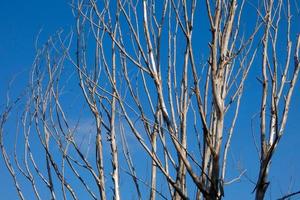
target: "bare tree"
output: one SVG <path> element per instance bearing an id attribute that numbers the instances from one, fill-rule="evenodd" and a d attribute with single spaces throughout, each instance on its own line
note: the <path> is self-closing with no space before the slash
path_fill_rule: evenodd
<path id="1" fill-rule="evenodd" d="M 121 200 L 127 191 L 132 191 L 134 199 L 223 199 L 225 185 L 239 180 L 246 171 L 241 171 L 239 176 L 229 181 L 227 177 L 227 158 L 235 125 L 238 119 L 240 103 L 249 71 L 258 53 L 262 52 L 262 83 L 263 87 L 261 111 L 261 164 L 259 176 L 256 186 L 256 199 L 263 199 L 268 184 L 267 179 L 271 159 L 285 127 L 292 94 L 297 79 L 299 68 L 299 35 L 295 49 L 295 69 L 290 82 L 288 78 L 292 46 L 290 35 L 291 20 L 290 2 L 276 1 L 277 5 L 271 1 L 265 2 L 265 11 L 257 8 L 258 18 L 253 20 L 247 31 L 242 29 L 246 2 L 233 0 L 203 2 L 179 0 L 106 1 L 82 0 L 71 3 L 76 22 L 75 30 L 68 34 L 59 32 L 49 39 L 45 45 L 38 50 L 32 69 L 29 86 L 26 90 L 26 98 L 16 134 L 13 159 L 7 154 L 4 129 L 8 116 L 17 102 L 9 104 L 1 116 L 0 133 L 1 151 L 8 169 L 14 180 L 20 199 L 25 199 L 16 172 L 28 180 L 37 199 L 43 199 L 41 191 L 47 188 L 50 199 L 81 199 L 83 194 L 92 199 L 110 199 Z M 277 37 L 283 6 L 287 6 L 287 22 L 287 57 L 282 77 L 278 76 Z M 84 117 L 90 120 L 90 132 L 85 135 L 89 140 L 84 139 L 81 132 Z M 267 103 L 270 103 L 270 116 L 269 140 L 266 140 L 266 121 Z M 279 112 L 280 100 L 284 100 L 283 115 Z M 209 38 L 200 39 L 205 31 L 210 34 Z M 138 148 L 139 156 L 135 155 L 132 148 Z M 208 20 L 201 23 L 203 12 Z M 64 95 L 72 91 L 74 96 Z M 273 80 L 269 86 L 268 76 Z M 286 98 L 281 97 L 287 92 Z M 38 153 L 32 149 L 39 149 Z"/>
<path id="2" fill-rule="evenodd" d="M 262 89 L 262 97 L 260 115 L 261 119 L 260 124 L 260 167 L 258 179 L 255 187 L 257 200 L 264 199 L 265 194 L 269 184 L 268 177 L 272 157 L 283 134 L 285 129 L 292 96 L 298 76 L 300 68 L 299 61 L 299 54 L 300 36 L 298 35 L 296 42 L 294 54 L 294 63 L 291 62 L 292 58 L 291 24 L 292 17 L 291 12 L 291 5 L 289 0 L 286 4 L 282 1 L 272 1 L 265 2 L 265 6 L 263 11 L 259 13 L 264 19 L 264 33 L 262 39 Z M 286 36 L 286 53 L 281 52 L 278 43 L 279 34 L 282 34 L 283 31 L 279 29 L 284 29 Z M 286 28 L 280 25 L 284 19 L 285 20 Z M 286 16 L 282 17 L 283 11 L 286 11 Z M 294 65 L 294 69 L 290 69 L 292 65 Z M 269 117 L 269 123 L 266 121 Z"/>

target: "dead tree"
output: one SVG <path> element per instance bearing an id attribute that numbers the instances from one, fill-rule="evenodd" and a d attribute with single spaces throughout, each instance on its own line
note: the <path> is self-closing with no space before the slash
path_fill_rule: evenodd
<path id="1" fill-rule="evenodd" d="M 15 104 L 9 104 L 1 116 L 0 133 L 0 144 L 5 163 L 14 180 L 20 199 L 25 199 L 17 177 L 21 175 L 30 183 L 36 199 L 43 199 L 41 192 L 46 188 L 50 199 L 81 199 L 83 194 L 92 199 L 113 199 L 117 200 L 129 198 L 142 199 L 199 199 L 218 200 L 223 198 L 226 185 L 239 179 L 243 174 L 232 180 L 227 179 L 227 157 L 238 116 L 240 103 L 244 89 L 245 80 L 259 50 L 260 38 L 255 37 L 264 29 L 263 46 L 263 66 L 262 135 L 261 170 L 256 188 L 257 194 L 265 191 L 270 160 L 285 126 L 290 101 L 299 70 L 299 38 L 295 54 L 295 69 L 285 102 L 284 112 L 279 123 L 277 106 L 287 81 L 289 62 L 288 58 L 281 84 L 277 86 L 277 70 L 276 51 L 277 29 L 273 30 L 272 4 L 268 4 L 265 17 L 259 10 L 258 20 L 252 21 L 251 27 L 243 31 L 245 1 L 223 0 L 199 2 L 195 0 L 166 0 L 162 1 L 148 0 L 119 0 L 111 1 L 79 0 L 71 3 L 76 23 L 74 30 L 69 34 L 58 32 L 38 51 L 31 73 L 30 83 L 23 101 L 24 108 L 16 132 L 16 141 L 13 158 L 8 155 L 5 140 L 6 132 L 4 128 L 8 117 Z M 268 69 L 273 78 L 272 85 L 271 127 L 279 128 L 275 135 L 270 128 L 271 145 L 267 146 L 265 139 L 266 94 L 268 95 L 266 75 Z M 86 136 L 90 139 L 85 143 L 81 132 L 84 122 L 83 118 L 88 118 L 92 127 Z M 269 49 L 267 42 L 272 39 L 274 60 L 274 71 L 270 68 Z M 140 150 L 138 156 L 132 151 L 133 145 Z M 291 46 L 289 38 L 288 54 L 290 59 Z M 269 37 L 270 28 L 275 33 L 274 37 Z M 133 197 L 127 195 L 128 191 L 132 191 Z M 205 13 L 207 21 L 201 20 Z"/>
<path id="2" fill-rule="evenodd" d="M 262 40 L 262 69 L 261 67 L 262 77 L 261 81 L 262 85 L 262 96 L 260 114 L 261 119 L 260 124 L 260 168 L 258 178 L 255 189 L 256 193 L 256 200 L 263 200 L 269 184 L 268 177 L 270 169 L 270 163 L 285 129 L 292 96 L 298 76 L 300 68 L 299 61 L 299 52 L 300 38 L 298 34 L 297 38 L 294 45 L 291 36 L 292 21 L 291 8 L 290 2 L 276 1 L 271 0 L 265 2 L 264 10 L 259 11 L 259 15 L 264 18 L 264 26 Z M 282 36 L 279 40 L 279 34 L 286 34 L 286 48 L 286 52 L 282 51 L 278 44 L 283 38 Z M 294 47 L 294 63 L 293 60 L 293 53 L 292 55 L 293 45 Z M 282 16 L 284 11 L 286 11 L 286 16 Z M 282 24 L 283 20 L 285 23 L 285 28 Z"/>

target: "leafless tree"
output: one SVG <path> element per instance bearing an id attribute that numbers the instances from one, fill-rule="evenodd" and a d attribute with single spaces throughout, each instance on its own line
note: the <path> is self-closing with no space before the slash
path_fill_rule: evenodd
<path id="1" fill-rule="evenodd" d="M 263 199 L 268 185 L 267 179 L 271 159 L 285 127 L 292 94 L 295 87 L 299 70 L 299 35 L 295 46 L 294 71 L 290 71 L 290 61 L 293 47 L 290 36 L 291 23 L 290 2 L 276 1 L 264 1 L 264 10 L 259 6 L 250 6 L 257 14 L 247 29 L 243 30 L 245 7 L 249 7 L 246 1 L 224 0 L 197 2 L 197 0 L 166 0 L 162 1 L 148 0 L 124 0 L 108 1 L 82 0 L 71 3 L 76 22 L 76 28 L 68 34 L 59 32 L 49 39 L 45 45 L 38 50 L 30 75 L 30 83 L 26 91 L 26 98 L 22 97 L 24 109 L 17 123 L 16 136 L 13 158 L 8 155 L 5 143 L 5 124 L 14 107 L 20 100 L 8 104 L 1 117 L 0 130 L 0 144 L 5 163 L 13 179 L 20 199 L 25 199 L 22 188 L 19 183 L 18 174 L 26 178 L 31 185 L 36 199 L 43 199 L 42 191 L 46 188 L 51 199 L 82 199 L 83 194 L 92 199 L 110 199 L 121 200 L 127 191 L 132 191 L 134 199 L 223 199 L 225 185 L 239 180 L 246 171 L 241 171 L 239 176 L 231 180 L 226 177 L 229 148 L 237 119 L 245 82 L 257 55 L 262 54 L 262 77 L 261 81 L 263 88 L 261 110 L 261 164 L 258 180 L 255 187 L 256 199 Z M 287 54 L 282 76 L 278 75 L 279 62 L 277 42 L 280 19 L 284 8 L 287 12 Z M 82 116 L 89 117 L 92 131 L 82 136 Z M 266 129 L 266 113 L 270 111 L 270 128 Z M 139 159 L 135 155 L 131 148 L 139 148 Z M 200 39 L 205 31 L 211 34 L 209 38 Z M 64 94 L 72 92 L 76 93 L 71 96 Z M 74 111 L 78 116 L 70 116 Z M 280 115 L 280 106 L 284 107 Z M 269 132 L 268 139 L 265 131 Z M 86 141 L 83 137 L 91 138 Z M 138 168 L 146 169 L 141 172 Z M 290 79 L 288 73 L 292 74 Z"/>
<path id="2" fill-rule="evenodd" d="M 290 1 L 285 2 L 280 0 L 276 1 L 271 0 L 266 2 L 263 10 L 259 13 L 264 19 L 264 31 L 262 39 L 262 77 L 261 81 L 262 85 L 262 96 L 260 114 L 261 119 L 260 124 L 260 168 L 257 182 L 255 187 L 257 200 L 264 199 L 265 194 L 269 184 L 268 177 L 272 157 L 283 134 L 286 126 L 289 109 L 292 96 L 298 76 L 300 68 L 299 61 L 299 51 L 300 39 L 299 34 L 295 43 L 294 60 L 294 64 L 292 61 L 292 49 L 293 45 L 291 39 L 291 22 L 292 18 Z M 286 35 L 286 53 L 282 52 L 278 44 L 279 33 L 281 35 L 284 31 Z M 285 21 L 285 27 L 281 25 L 283 20 Z M 282 16 L 284 11 L 286 12 L 286 17 Z M 291 66 L 294 66 L 291 70 Z M 269 124 L 267 121 L 269 118 Z"/>

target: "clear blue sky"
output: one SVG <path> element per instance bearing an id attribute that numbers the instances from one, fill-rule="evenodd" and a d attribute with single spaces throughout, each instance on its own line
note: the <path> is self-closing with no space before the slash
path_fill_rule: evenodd
<path id="1" fill-rule="evenodd" d="M 17 79 L 14 83 L 14 94 L 18 94 L 17 90 L 21 90 L 27 83 L 30 68 L 34 59 L 35 51 L 34 43 L 39 31 L 41 30 L 40 39 L 40 45 L 45 42 L 47 38 L 61 28 L 68 30 L 74 23 L 70 6 L 66 3 L 69 1 L 57 0 L 30 0 L 26 1 L 20 0 L 6 0 L 0 2 L 0 22 L 1 26 L 0 37 L 0 67 L 1 71 L 0 76 L 0 105 L 2 111 L 8 83 L 17 73 Z M 12 200 L 17 199 L 16 191 L 13 187 L 13 183 L 6 170 L 1 155 L 0 162 L 0 199 L 7 200 Z"/>
<path id="2" fill-rule="evenodd" d="M 30 0 L 26 1 L 18 0 L 2 0 L 0 6 L 0 67 L 1 71 L 0 76 L 0 108 L 2 109 L 5 102 L 5 95 L 8 83 L 15 75 L 21 73 L 16 81 L 14 86 L 15 92 L 22 89 L 27 81 L 27 76 L 34 58 L 35 53 L 34 42 L 37 35 L 40 30 L 42 31 L 40 35 L 40 44 L 46 40 L 49 36 L 61 28 L 66 30 L 70 29 L 74 22 L 71 9 L 67 2 L 62 0 Z M 281 192 L 284 194 L 288 192 L 291 181 L 295 184 L 291 187 L 291 191 L 300 190 L 300 132 L 300 125 L 299 121 L 300 117 L 300 88 L 298 83 L 295 90 L 295 94 L 292 101 L 286 133 L 283 138 L 274 157 L 272 164 L 270 176 L 272 183 L 268 191 L 273 195 L 270 199 L 280 196 Z M 239 165 L 247 169 L 247 176 L 254 181 L 256 180 L 258 165 L 258 159 L 251 134 L 250 119 L 258 110 L 258 107 L 253 108 L 253 105 L 259 105 L 260 98 L 257 98 L 260 93 L 259 83 L 254 81 L 256 76 L 260 75 L 259 71 L 252 70 L 250 74 L 250 81 L 248 81 L 245 88 L 246 92 L 242 99 L 242 103 L 240 111 L 240 117 L 237 124 L 230 155 L 230 160 L 236 161 L 228 166 L 234 168 Z M 253 198 L 251 193 L 254 187 L 246 178 L 242 178 L 241 183 L 235 183 L 227 187 L 225 199 L 248 199 Z M 16 192 L 11 178 L 4 167 L 1 155 L 0 160 L 0 199 L 10 200 L 16 199 Z M 299 16 L 297 16 L 300 25 Z"/>

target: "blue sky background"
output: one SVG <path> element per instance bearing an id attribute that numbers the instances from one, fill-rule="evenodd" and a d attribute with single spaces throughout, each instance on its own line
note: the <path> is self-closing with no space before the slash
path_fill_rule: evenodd
<path id="1" fill-rule="evenodd" d="M 66 1 L 58 0 L 29 0 L 27 1 L 15 0 L 5 1 L 1 1 L 0 8 L 0 67 L 1 71 L 0 76 L 0 106 L 2 110 L 5 100 L 5 96 L 9 81 L 18 73 L 17 79 L 14 83 L 12 96 L 19 93 L 27 83 L 27 79 L 31 65 L 33 61 L 35 53 L 34 42 L 40 30 L 40 45 L 47 40 L 47 38 L 58 30 L 62 28 L 66 30 L 70 29 L 74 23 L 74 21 L 70 7 Z M 294 97 L 292 101 L 286 132 L 281 141 L 277 151 L 273 159 L 270 176 L 272 182 L 266 199 L 274 199 L 282 194 L 286 194 L 289 190 L 293 191 L 300 190 L 300 152 L 300 137 L 299 133 L 300 127 L 300 88 L 298 83 L 295 89 Z M 251 133 L 251 125 L 250 118 L 259 111 L 260 97 L 260 85 L 254 78 L 260 74 L 256 65 L 250 72 L 250 76 L 246 84 L 244 93 L 240 109 L 240 113 L 233 138 L 229 159 L 230 163 L 229 166 L 232 170 L 233 179 L 238 165 L 247 169 L 247 177 L 252 180 L 256 181 L 258 166 L 258 156 L 256 152 Z M 244 176 L 240 182 L 232 184 L 226 188 L 226 194 L 225 199 L 248 199 L 253 198 L 252 191 L 254 187 Z M 0 160 L 0 199 L 16 199 L 16 192 L 11 178 L 8 174 L 5 167 L 1 155 Z M 254 124 L 258 124 L 259 120 L 259 116 L 255 117 Z M 249 13 L 249 18 L 255 17 L 255 13 Z M 299 24 L 295 29 L 299 32 Z M 299 22 L 299 14 L 296 18 Z M 290 189 L 290 183 L 293 183 Z"/>
<path id="2" fill-rule="evenodd" d="M 14 81 L 12 96 L 17 95 L 24 87 L 27 84 L 30 68 L 33 62 L 35 54 L 35 40 L 40 30 L 40 45 L 46 41 L 50 35 L 51 35 L 61 28 L 68 30 L 73 24 L 73 17 L 70 7 L 67 3 L 67 1 L 57 0 L 30 0 L 26 1 L 18 0 L 6 0 L 0 2 L 0 22 L 1 26 L 0 37 L 0 67 L 1 71 L 0 76 L 0 99 L 1 111 L 3 108 L 3 104 L 5 104 L 6 93 L 9 81 L 16 75 L 18 80 Z M 11 200 L 17 199 L 15 188 L 14 190 L 12 179 L 8 174 L 1 155 L 0 162 L 0 199 L 6 200 L 10 199 Z"/>

